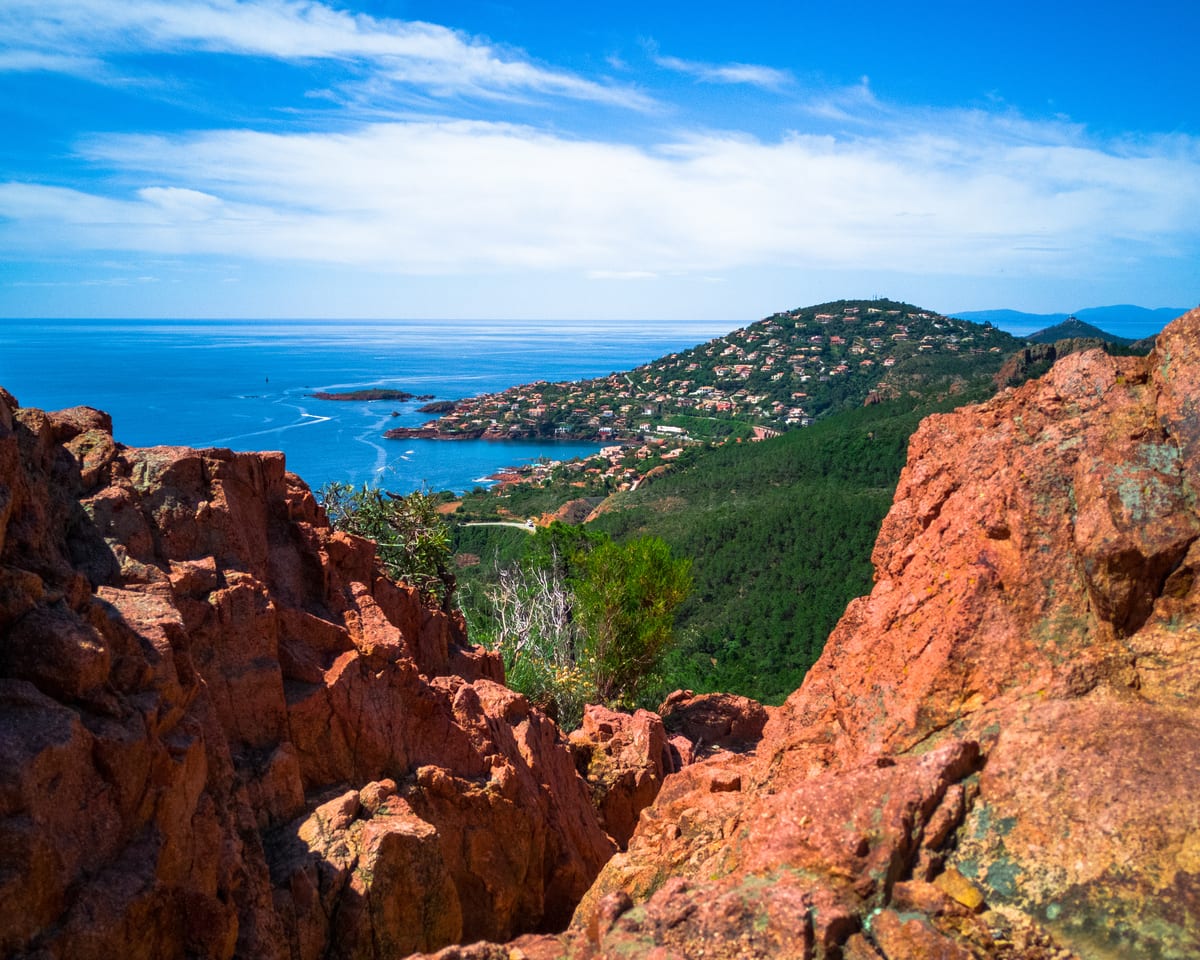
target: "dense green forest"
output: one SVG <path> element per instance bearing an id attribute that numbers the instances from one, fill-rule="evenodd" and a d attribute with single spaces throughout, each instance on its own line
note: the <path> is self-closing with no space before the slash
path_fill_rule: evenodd
<path id="1" fill-rule="evenodd" d="M 679 643 L 666 665 L 669 685 L 740 693 L 776 703 L 797 687 L 850 600 L 869 591 L 873 572 L 869 557 L 906 457 L 907 439 L 925 414 L 959 405 L 969 398 L 960 396 L 951 401 L 917 405 L 911 399 L 846 411 L 800 431 L 762 442 L 712 450 L 691 466 L 634 492 L 616 495 L 592 524 L 619 539 L 651 533 L 664 539 L 678 555 L 692 558 L 695 586 L 678 613 Z"/>
<path id="2" fill-rule="evenodd" d="M 664 540 L 676 556 L 691 558 L 694 587 L 677 612 L 677 645 L 667 657 L 659 684 L 643 693 L 646 704 L 675 687 L 733 692 L 776 703 L 797 687 L 850 599 L 869 591 L 872 577 L 870 554 L 906 456 L 908 438 L 923 416 L 986 397 L 991 384 L 981 383 L 973 390 L 937 401 L 911 397 L 841 412 L 806 428 L 768 440 L 699 450 L 670 473 L 632 491 L 611 495 L 586 527 L 622 542 L 649 534 Z M 457 526 L 453 549 L 470 564 L 459 571 L 460 598 L 469 621 L 483 612 L 476 601 L 505 566 L 522 558 L 532 538 L 511 528 Z"/>

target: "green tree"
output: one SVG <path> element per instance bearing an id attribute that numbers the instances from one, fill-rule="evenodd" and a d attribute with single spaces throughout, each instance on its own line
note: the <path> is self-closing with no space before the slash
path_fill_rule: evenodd
<path id="1" fill-rule="evenodd" d="M 584 634 L 583 654 L 593 667 L 596 693 L 602 702 L 631 706 L 648 680 L 656 673 L 663 657 L 673 644 L 675 610 L 691 590 L 690 558 L 674 559 L 667 544 L 658 537 L 642 537 L 623 544 L 607 541 L 593 548 L 582 560 L 582 576 L 575 584 L 576 614 Z"/>
<path id="2" fill-rule="evenodd" d="M 437 508 L 437 499 L 422 491 L 399 495 L 366 485 L 356 488 L 347 483 L 333 482 L 318 490 L 318 495 L 334 528 L 375 541 L 379 558 L 390 577 L 413 585 L 448 611 L 452 608 L 456 581 L 449 567 L 451 552 L 449 531 Z"/>
<path id="3" fill-rule="evenodd" d="M 674 641 L 674 613 L 691 586 L 690 561 L 674 559 L 664 541 L 647 537 L 620 544 L 590 529 L 556 523 L 525 539 L 528 551 L 523 559 L 497 568 L 494 579 L 467 590 L 465 605 L 473 639 L 498 651 L 504 660 L 507 682 L 569 729 L 579 726 L 585 702 L 630 707 L 654 689 L 663 657 Z"/>
<path id="4" fill-rule="evenodd" d="M 582 565 L 587 555 L 595 548 L 609 541 L 608 535 L 581 525 L 572 525 L 556 520 L 547 526 L 538 528 L 528 546 L 525 561 L 528 567 L 548 567 L 558 579 L 572 580 L 582 576 Z"/>

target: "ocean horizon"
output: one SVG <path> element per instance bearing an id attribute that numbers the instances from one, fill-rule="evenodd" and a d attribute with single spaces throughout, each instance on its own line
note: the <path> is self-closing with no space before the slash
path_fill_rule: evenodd
<path id="1" fill-rule="evenodd" d="M 576 442 L 385 440 L 382 433 L 393 426 L 419 426 L 435 416 L 417 411 L 425 401 L 336 401 L 315 399 L 311 393 L 388 388 L 450 401 L 539 380 L 557 381 L 585 379 L 628 369 L 736 329 L 746 321 L 714 322 L 354 320 L 35 320 L 0 321 L 0 384 L 24 406 L 53 410 L 84 404 L 111 414 L 115 439 L 130 446 L 172 445 L 283 451 L 289 468 L 315 489 L 331 481 L 378 485 L 403 494 L 417 489 L 463 491 L 487 484 L 496 471 L 544 458 L 568 459 L 596 452 L 600 444 Z"/>

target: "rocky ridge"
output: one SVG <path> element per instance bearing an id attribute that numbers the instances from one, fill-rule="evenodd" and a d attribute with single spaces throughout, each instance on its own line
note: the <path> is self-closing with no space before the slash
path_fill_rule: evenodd
<path id="1" fill-rule="evenodd" d="M 875 549 L 876 584 L 868 597 L 852 602 L 804 684 L 771 717 L 755 754 L 714 756 L 667 778 L 655 802 L 643 812 L 626 851 L 613 857 L 583 900 L 567 936 L 525 939 L 512 946 L 526 957 L 766 957 L 914 960 L 921 958 L 1188 958 L 1200 955 L 1200 398 L 1200 314 L 1197 309 L 1167 327 L 1150 356 L 1115 358 L 1095 349 L 1063 357 L 1046 376 L 975 407 L 927 419 L 911 441 L 909 459 Z M 483 945 L 445 950 L 442 959 L 507 957 L 504 948 Z"/>
<path id="2" fill-rule="evenodd" d="M 383 577 L 370 542 L 332 531 L 308 489 L 285 469 L 282 455 L 174 448 L 130 449 L 114 443 L 107 415 L 83 407 L 52 414 L 22 407 L 0 390 L 0 903 L 0 955 L 48 958 L 288 957 L 394 957 L 466 939 L 503 940 L 528 930 L 559 930 L 615 845 L 601 828 L 568 744 L 551 721 L 504 686 L 499 659 L 467 644 L 462 622 L 424 605 L 415 591 Z"/>

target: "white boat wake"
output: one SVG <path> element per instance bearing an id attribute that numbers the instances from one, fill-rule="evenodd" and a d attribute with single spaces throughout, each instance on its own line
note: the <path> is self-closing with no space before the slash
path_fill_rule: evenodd
<path id="1" fill-rule="evenodd" d="M 279 433 L 301 427 L 312 426 L 330 421 L 335 418 L 328 416 L 321 416 L 303 413 L 300 421 L 275 427 L 242 433 L 206 442 L 199 446 L 219 446 L 250 437 Z"/>
<path id="2" fill-rule="evenodd" d="M 280 405 L 290 407 L 296 411 L 299 419 L 295 422 L 248 432 L 239 433 L 207 442 L 204 446 L 220 446 L 251 437 L 275 434 L 302 427 L 314 426 L 334 420 L 334 416 L 326 416 L 309 413 L 303 406 L 285 401 L 277 401 Z"/>
<path id="3" fill-rule="evenodd" d="M 356 436 L 355 440 L 373 449 L 376 455 L 371 471 L 376 476 L 381 476 L 387 469 L 387 450 L 377 439 L 390 419 L 388 416 L 384 416 L 364 427 L 363 431 Z"/>

